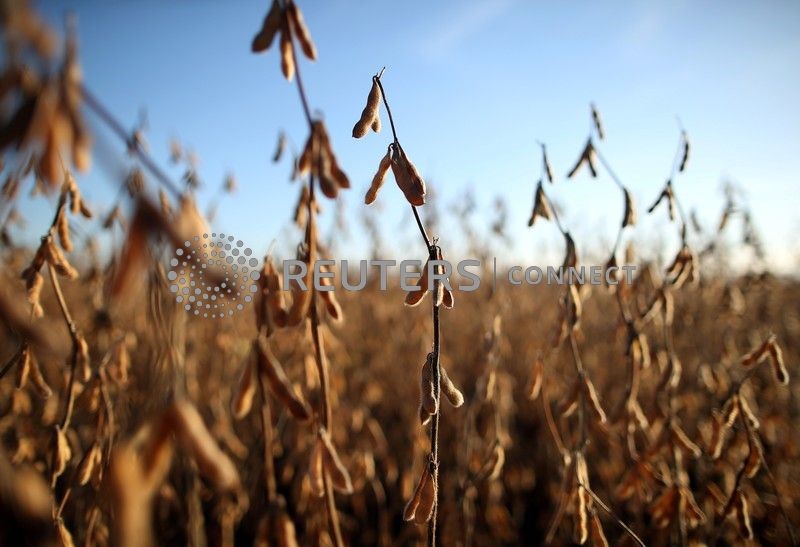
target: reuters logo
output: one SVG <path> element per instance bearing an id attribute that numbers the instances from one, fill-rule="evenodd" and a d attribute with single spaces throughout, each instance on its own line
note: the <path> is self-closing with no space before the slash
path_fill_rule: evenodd
<path id="1" fill-rule="evenodd" d="M 175 249 L 167 276 L 170 283 L 170 290 L 175 296 L 176 301 L 189 313 L 199 317 L 217 319 L 233 316 L 251 302 L 258 289 L 257 282 L 259 278 L 259 260 L 252 256 L 253 252 L 243 242 L 223 233 L 205 233 L 200 236 L 194 236 L 192 241 L 186 240 L 183 246 Z"/>

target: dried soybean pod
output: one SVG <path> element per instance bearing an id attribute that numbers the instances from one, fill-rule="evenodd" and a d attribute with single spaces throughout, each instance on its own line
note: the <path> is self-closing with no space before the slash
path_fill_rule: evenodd
<path id="1" fill-rule="evenodd" d="M 421 425 L 424 426 L 430 422 L 431 416 L 425 409 L 421 403 L 418 408 L 418 417 Z"/>
<path id="2" fill-rule="evenodd" d="M 579 485 L 576 500 L 576 523 L 575 521 L 577 543 L 582 545 L 588 541 L 589 533 L 589 513 L 590 497 L 585 487 Z"/>
<path id="3" fill-rule="evenodd" d="M 505 456 L 505 451 L 501 444 L 496 441 L 493 447 L 492 452 L 484 465 L 484 469 L 486 470 L 486 480 L 495 480 L 499 477 L 504 465 L 506 457 Z"/>
<path id="4" fill-rule="evenodd" d="M 377 78 L 373 78 L 372 86 L 368 96 L 367 103 L 362 111 L 361 116 L 357 123 L 353 126 L 352 135 L 355 138 L 360 138 L 366 135 L 376 119 L 379 119 L 379 108 L 381 96 L 380 89 Z M 378 129 L 375 129 L 376 133 L 380 127 L 378 124 Z"/>
<path id="5" fill-rule="evenodd" d="M 308 212 L 308 201 L 310 197 L 308 186 L 303 185 L 295 207 L 293 218 L 296 225 L 301 228 L 305 225 Z"/>
<path id="6" fill-rule="evenodd" d="M 275 35 L 278 31 L 281 23 L 282 13 L 278 0 L 274 0 L 258 34 L 254 37 L 251 46 L 252 53 L 257 53 L 265 51 L 271 46 Z"/>
<path id="7" fill-rule="evenodd" d="M 426 186 L 424 180 L 411 160 L 407 156 L 402 148 L 400 148 L 400 154 L 403 160 L 403 167 L 407 172 L 407 179 L 409 186 L 404 191 L 406 197 L 411 204 L 419 207 L 425 203 L 426 191 Z"/>
<path id="8" fill-rule="evenodd" d="M 316 132 L 320 148 L 327 167 L 321 175 L 328 173 L 338 187 L 348 189 L 351 187 L 349 180 L 345 173 L 340 168 L 330 140 L 329 135 L 322 120 L 314 123 L 314 131 Z"/>
<path id="9" fill-rule="evenodd" d="M 323 451 L 322 440 L 317 438 L 315 442 L 310 456 L 309 467 L 309 481 L 312 493 L 318 497 L 322 497 L 325 492 L 324 484 L 323 461 Z"/>
<path id="10" fill-rule="evenodd" d="M 679 168 L 679 172 L 683 172 L 685 170 L 689 156 L 690 150 L 690 145 L 686 131 L 682 131 L 682 136 L 683 144 L 682 155 Z"/>
<path id="11" fill-rule="evenodd" d="M 23 389 L 27 383 L 28 378 L 31 370 L 31 358 L 29 346 L 27 344 L 23 346 L 15 360 L 17 369 L 16 384 L 17 389 Z"/>
<path id="12" fill-rule="evenodd" d="M 751 522 L 748 502 L 744 494 L 741 489 L 737 489 L 736 493 L 734 494 L 733 507 L 735 511 L 740 534 L 746 539 L 753 539 L 753 532 Z"/>
<path id="13" fill-rule="evenodd" d="M 540 353 L 537 353 L 537 355 L 532 366 L 530 379 L 526 391 L 529 399 L 533 400 L 537 399 L 541 391 L 543 381 L 544 365 L 544 361 Z"/>
<path id="14" fill-rule="evenodd" d="M 411 186 L 408 170 L 404 167 L 404 160 L 399 150 L 393 146 L 391 156 L 391 169 L 397 185 L 406 196 L 406 189 Z"/>
<path id="15" fill-rule="evenodd" d="M 275 163 L 279 162 L 282 157 L 287 145 L 287 136 L 282 130 L 279 134 L 278 139 L 276 144 L 276 148 L 272 158 L 272 162 Z"/>
<path id="16" fill-rule="evenodd" d="M 603 127 L 599 112 L 598 111 L 595 104 L 592 102 L 590 106 L 591 110 L 591 114 L 594 126 L 597 132 L 598 137 L 603 140 L 605 136 Z"/>
<path id="17" fill-rule="evenodd" d="M 758 346 L 743 356 L 740 361 L 740 365 L 746 367 L 760 363 L 766 356 L 774 337 L 770 336 Z"/>
<path id="18" fill-rule="evenodd" d="M 547 220 L 551 219 L 553 215 L 551 206 L 547 197 L 543 190 L 542 181 L 539 180 L 536 191 L 534 205 L 528 224 L 529 227 L 533 226 L 537 217 L 541 217 Z"/>
<path id="19" fill-rule="evenodd" d="M 436 476 L 427 468 L 428 479 L 425 482 L 419 496 L 419 502 L 415 511 L 414 520 L 417 524 L 422 524 L 428 522 L 432 517 L 436 499 L 437 485 Z"/>
<path id="20" fill-rule="evenodd" d="M 651 507 L 650 511 L 654 521 L 659 528 L 663 528 L 667 526 L 676 512 L 679 499 L 679 491 L 677 486 L 671 486 L 664 491 L 654 502 Z"/>
<path id="21" fill-rule="evenodd" d="M 646 334 L 640 333 L 637 338 L 638 342 L 641 352 L 641 367 L 644 369 L 650 368 L 651 360 L 650 350 Z"/>
<path id="22" fill-rule="evenodd" d="M 316 142 L 315 133 L 313 130 L 311 134 L 307 139 L 302 153 L 297 161 L 297 171 L 300 176 L 304 176 L 312 171 L 312 158 Z"/>
<path id="23" fill-rule="evenodd" d="M 568 171 L 567 177 L 568 179 L 573 177 L 577 172 L 585 160 L 585 151 L 581 153 L 581 154 L 577 161 L 569 172 Z"/>
<path id="24" fill-rule="evenodd" d="M 335 322 L 339 322 L 343 319 L 342 311 L 334 292 L 332 291 L 321 291 L 319 293 L 325 307 L 327 313 Z"/>
<path id="25" fill-rule="evenodd" d="M 687 452 L 695 458 L 699 458 L 701 454 L 701 450 L 687 435 L 677 424 L 673 423 L 671 425 L 672 438 Z"/>
<path id="26" fill-rule="evenodd" d="M 334 159 L 330 150 L 324 146 L 323 137 L 324 128 L 320 122 L 315 122 L 313 133 L 314 145 L 314 150 L 317 154 L 313 158 L 311 172 L 318 176 L 320 188 L 323 194 L 330 199 L 336 198 L 339 190 L 339 186 L 334 175 Z"/>
<path id="27" fill-rule="evenodd" d="M 437 414 L 439 402 L 434 395 L 433 368 L 433 353 L 429 352 L 422 367 L 420 375 L 420 405 L 427 415 L 430 416 Z"/>
<path id="28" fill-rule="evenodd" d="M 582 312 L 582 304 L 580 296 L 580 292 L 578 288 L 575 284 L 570 284 L 567 290 L 569 294 L 568 302 L 569 304 L 569 319 L 574 330 L 579 328 Z"/>
<path id="29" fill-rule="evenodd" d="M 331 149 L 329 147 L 329 153 L 330 153 L 332 162 L 331 167 L 331 174 L 334 181 L 335 181 L 339 188 L 345 189 L 349 189 L 351 187 L 349 179 L 345 173 L 340 167 L 336 158 Z"/>
<path id="30" fill-rule="evenodd" d="M 420 289 L 416 291 L 409 291 L 406 295 L 405 300 L 405 304 L 412 307 L 418 305 L 424 297 L 428 291 L 428 262 L 427 260 L 419 277 L 415 286 Z"/>
<path id="31" fill-rule="evenodd" d="M 72 451 L 64 429 L 63 431 L 60 426 L 56 425 L 53 445 L 52 450 L 52 473 L 54 477 L 58 477 L 63 473 L 72 457 Z"/>
<path id="32" fill-rule="evenodd" d="M 712 436 L 709 447 L 712 459 L 718 459 L 721 455 L 721 451 L 728 433 L 739 414 L 740 408 L 738 395 L 736 393 L 724 404 L 720 418 L 713 423 Z"/>
<path id="33" fill-rule="evenodd" d="M 318 431 L 318 438 L 322 441 L 322 445 L 323 466 L 330 476 L 334 487 L 341 492 L 348 494 L 353 492 L 352 482 L 348 472 L 342 463 L 326 429 L 321 426 Z"/>
<path id="34" fill-rule="evenodd" d="M 587 143 L 586 154 L 586 159 L 587 165 L 593 178 L 597 178 L 598 174 L 597 169 L 595 165 L 596 152 L 591 140 Z"/>
<path id="35" fill-rule="evenodd" d="M 677 388 L 680 382 L 683 368 L 680 360 L 676 355 L 672 355 L 669 357 L 668 368 L 668 374 L 665 376 L 666 384 L 673 388 Z"/>
<path id="36" fill-rule="evenodd" d="M 36 389 L 43 398 L 49 398 L 52 394 L 52 390 L 45 380 L 38 363 L 36 359 L 32 353 L 30 353 L 30 375 L 29 377 Z"/>
<path id="37" fill-rule="evenodd" d="M 381 126 L 381 120 L 379 115 L 377 116 L 376 116 L 371 125 L 371 129 L 376 133 L 380 132 Z"/>
<path id="38" fill-rule="evenodd" d="M 744 417 L 748 422 L 749 426 L 754 430 L 760 429 L 760 423 L 758 418 L 753 411 L 748 402 L 746 398 L 742 396 L 739 399 L 739 403 L 740 411 Z"/>
<path id="39" fill-rule="evenodd" d="M 444 289 L 443 300 L 442 302 L 445 308 L 450 309 L 454 308 L 454 297 L 453 292 L 445 287 Z"/>
<path id="40" fill-rule="evenodd" d="M 307 317 L 310 308 L 313 285 L 312 286 L 313 265 L 317 258 L 316 244 L 317 236 L 315 215 L 312 214 L 308 221 L 308 231 L 310 235 L 308 239 L 310 244 L 306 252 L 298 254 L 306 264 L 306 273 L 303 279 L 304 290 L 298 282 L 292 286 L 293 301 L 287 315 L 287 325 L 292 326 L 299 325 Z"/>
<path id="41" fill-rule="evenodd" d="M 31 307 L 31 313 L 34 318 L 42 317 L 44 313 L 40 300 L 41 296 L 41 292 L 44 282 L 42 275 L 37 271 L 32 271 L 26 278 L 26 298 Z"/>
<path id="42" fill-rule="evenodd" d="M 419 174 L 416 168 L 408 159 L 404 152 L 399 147 L 395 147 L 392 153 L 392 172 L 395 181 L 402 191 L 408 201 L 411 205 L 418 206 L 425 204 L 425 182 Z"/>
<path id="43" fill-rule="evenodd" d="M 375 201 L 378 192 L 384 183 L 386 174 L 391 166 L 391 154 L 388 150 L 386 154 L 380 161 L 378 169 L 373 178 L 370 187 L 367 192 L 365 198 L 365 204 L 370 205 Z"/>
<path id="44" fill-rule="evenodd" d="M 91 378 L 91 367 L 88 344 L 81 334 L 76 335 L 75 343 L 76 347 L 75 350 L 76 354 L 75 357 L 78 371 L 79 371 L 83 382 L 88 382 Z"/>
<path id="45" fill-rule="evenodd" d="M 665 190 L 662 190 L 662 191 L 657 198 L 649 208 L 648 207 L 647 213 L 650 214 L 654 212 L 654 211 L 660 203 L 666 196 Z"/>
<path id="46" fill-rule="evenodd" d="M 283 19 L 281 27 L 280 45 L 281 53 L 281 66 L 282 72 L 287 81 L 291 82 L 294 76 L 295 68 L 295 63 L 293 51 L 291 30 L 287 20 Z"/>
<path id="47" fill-rule="evenodd" d="M 671 291 L 670 291 L 668 286 L 665 286 L 660 292 L 660 297 L 662 301 L 664 308 L 664 320 L 665 324 L 670 325 L 673 323 L 674 315 L 674 299 Z"/>
<path id="48" fill-rule="evenodd" d="M 548 181 L 552 184 L 554 181 L 553 170 L 548 158 L 545 145 L 542 142 L 541 146 L 542 150 L 543 164 L 545 174 Z"/>
<path id="49" fill-rule="evenodd" d="M 47 261 L 55 270 L 59 275 L 68 279 L 75 279 L 78 277 L 78 273 L 67 260 L 59 248 L 52 240 L 52 238 L 48 237 L 45 243 L 45 257 Z"/>
<path id="50" fill-rule="evenodd" d="M 70 236 L 69 224 L 66 209 L 62 207 L 59 210 L 56 221 L 56 228 L 62 248 L 67 252 L 72 252 L 73 246 Z"/>
<path id="51" fill-rule="evenodd" d="M 265 375 L 271 390 L 275 395 L 294 417 L 302 421 L 309 419 L 310 412 L 306 403 L 294 389 L 279 362 L 272 353 L 267 343 L 257 339 L 254 343 L 257 358 L 259 374 Z"/>
<path id="52" fill-rule="evenodd" d="M 301 289 L 299 285 L 293 285 L 291 290 L 293 298 L 292 305 L 287 314 L 286 324 L 289 326 L 297 326 L 307 317 L 311 299 L 311 291 Z"/>
<path id="53" fill-rule="evenodd" d="M 635 225 L 637 220 L 637 215 L 634 201 L 628 189 L 624 189 L 625 203 L 625 208 L 623 221 L 622 228 Z"/>
<path id="54" fill-rule="evenodd" d="M 577 266 L 577 256 L 575 244 L 573 239 L 569 233 L 566 233 L 564 237 L 565 237 L 566 249 L 565 258 L 562 265 L 564 269 L 573 268 Z"/>
<path id="55" fill-rule="evenodd" d="M 615 287 L 619 282 L 619 269 L 615 254 L 612 254 L 611 256 L 604 266 L 603 275 L 603 283 L 610 289 L 615 289 Z"/>
<path id="56" fill-rule="evenodd" d="M 302 13 L 295 3 L 292 0 L 287 7 L 287 14 L 291 23 L 292 28 L 296 31 L 296 36 L 303 52 L 306 57 L 311 60 L 316 60 L 317 54 L 315 46 L 311 38 L 310 33 L 304 20 Z"/>
<path id="57" fill-rule="evenodd" d="M 739 398 L 738 394 L 734 394 L 726 403 L 723 407 L 722 413 L 723 423 L 727 428 L 732 427 L 740 411 Z"/>
<path id="58" fill-rule="evenodd" d="M 86 453 L 83 458 L 78 467 L 77 476 L 77 481 L 78 485 L 83 486 L 89 482 L 96 466 L 101 464 L 102 454 L 99 445 L 95 442 Z"/>
<path id="59" fill-rule="evenodd" d="M 778 383 L 783 385 L 787 385 L 789 380 L 788 373 L 785 365 L 781 348 L 773 338 L 769 344 L 769 350 L 773 372 Z"/>
<path id="60" fill-rule="evenodd" d="M 423 471 L 421 476 L 416 486 L 412 497 L 406 505 L 403 514 L 403 519 L 406 521 L 411 521 L 415 519 L 415 515 L 420 504 L 420 500 L 422 496 L 422 492 L 430 478 L 427 467 Z"/>
<path id="61" fill-rule="evenodd" d="M 334 199 L 338 196 L 339 188 L 335 182 L 329 170 L 326 170 L 321 173 L 318 180 L 320 189 L 325 197 L 330 199 Z"/>
<path id="62" fill-rule="evenodd" d="M 755 434 L 752 433 L 748 435 L 748 455 L 745 462 L 744 473 L 747 478 L 753 478 L 759 470 L 763 456 L 763 452 L 761 444 Z"/>
<path id="63" fill-rule="evenodd" d="M 590 521 L 590 536 L 593 547 L 608 547 L 609 545 L 608 541 L 605 535 L 599 518 L 596 513 L 592 513 Z"/>
<path id="64" fill-rule="evenodd" d="M 236 419 L 240 419 L 246 416 L 250 412 L 256 391 L 256 377 L 254 368 L 251 362 L 248 362 L 243 369 L 239 384 L 232 403 L 233 414 Z"/>
<path id="65" fill-rule="evenodd" d="M 591 407 L 597 418 L 600 423 L 606 423 L 607 419 L 606 415 L 600 403 L 598 395 L 594 385 L 588 377 L 584 377 L 583 382 L 585 390 L 591 404 Z"/>
<path id="66" fill-rule="evenodd" d="M 61 517 L 56 518 L 56 525 L 59 542 L 60 547 L 74 547 L 74 543 L 72 535 L 66 527 Z"/>
<path id="67" fill-rule="evenodd" d="M 709 444 L 709 450 L 711 458 L 715 460 L 721 456 L 721 452 L 727 430 L 722 422 L 718 420 L 714 420 L 712 426 L 712 435 Z"/>
<path id="68" fill-rule="evenodd" d="M 220 490 L 231 491 L 237 488 L 240 483 L 239 475 L 233 462 L 219 447 L 196 408 L 187 401 L 176 401 L 168 412 L 174 433 L 191 454 L 201 473 Z"/>
<path id="69" fill-rule="evenodd" d="M 681 505 L 684 507 L 684 514 L 688 521 L 690 528 L 694 528 L 705 521 L 705 517 L 690 489 L 686 487 L 679 488 Z"/>
<path id="70" fill-rule="evenodd" d="M 272 516 L 272 528 L 274 531 L 275 544 L 279 547 L 298 547 L 298 543 L 297 539 L 295 526 L 285 508 L 285 502 L 277 506 Z"/>
<path id="71" fill-rule="evenodd" d="M 266 277 L 267 303 L 268 308 L 271 319 L 274 325 L 280 328 L 286 326 L 287 320 L 287 314 L 285 309 L 284 292 L 281 287 L 282 281 L 282 275 L 275 267 L 270 257 L 265 266 Z"/>
<path id="72" fill-rule="evenodd" d="M 440 366 L 441 380 L 441 388 L 443 392 L 452 406 L 457 408 L 463 405 L 464 401 L 464 397 L 462 393 L 451 380 L 444 367 Z"/>
<path id="73" fill-rule="evenodd" d="M 577 410 L 579 397 L 582 384 L 577 379 L 570 390 L 568 395 L 561 403 L 559 407 L 559 413 L 560 417 L 565 418 L 569 417 Z"/>

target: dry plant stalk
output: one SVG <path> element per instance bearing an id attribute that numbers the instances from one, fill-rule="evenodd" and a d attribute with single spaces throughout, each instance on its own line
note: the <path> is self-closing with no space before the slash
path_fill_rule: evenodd
<path id="1" fill-rule="evenodd" d="M 760 434 L 761 422 L 753 410 L 744 388 L 755 373 L 758 365 L 769 358 L 775 382 L 782 386 L 788 385 L 788 373 L 782 359 L 782 352 L 774 334 L 770 334 L 763 342 L 739 359 L 738 363 L 744 370 L 743 375 L 732 386 L 719 414 L 714 419 L 709 451 L 712 458 L 719 459 L 725 445 L 732 442 L 730 438 L 736 423 L 740 425 L 747 441 L 747 455 L 738 468 L 731 491 L 718 513 L 721 520 L 715 523 L 715 527 L 711 542 L 712 546 L 716 544 L 720 537 L 725 519 L 730 516 L 735 516 L 739 535 L 747 541 L 754 538 L 749 509 L 748 494 L 744 487 L 746 480 L 752 480 L 762 469 L 769 476 L 774 488 L 774 481 L 765 457 Z M 778 504 L 792 544 L 796 544 L 793 527 L 783 503 L 778 496 Z"/>
<path id="2" fill-rule="evenodd" d="M 459 407 L 463 402 L 463 398 L 440 366 L 440 307 L 452 308 L 454 304 L 452 289 L 440 277 L 444 272 L 442 266 L 433 261 L 442 261 L 442 252 L 437 239 L 430 239 L 422 223 L 417 208 L 426 202 L 427 189 L 425 182 L 415 165 L 411 162 L 399 141 L 391 111 L 381 79 L 384 69 L 373 77 L 367 104 L 353 130 L 353 136 L 358 138 L 366 134 L 368 125 L 377 132 L 380 128 L 379 98 L 383 101 L 391 127 L 393 139 L 381 161 L 365 198 L 367 204 L 374 202 L 387 171 L 387 165 L 391 168 L 395 181 L 409 203 L 428 253 L 428 257 L 416 286 L 418 290 L 407 293 L 405 303 L 410 306 L 418 305 L 427 293 L 432 291 L 433 348 L 427 357 L 421 371 L 421 397 L 419 415 L 423 425 L 430 423 L 430 450 L 427 464 L 420 479 L 416 490 L 404 513 L 404 519 L 428 523 L 428 546 L 437 545 L 437 511 L 439 503 L 439 436 L 440 396 L 443 388 L 450 402 Z M 437 275 L 431 287 L 429 277 Z"/>
<path id="3" fill-rule="evenodd" d="M 320 255 L 316 218 L 319 208 L 316 197 L 317 187 L 329 199 L 337 198 L 339 190 L 351 187 L 348 178 L 339 165 L 324 122 L 312 118 L 298 63 L 295 47 L 296 39 L 308 60 L 316 59 L 316 50 L 299 9 L 293 0 L 274 0 L 261 29 L 252 41 L 252 51 L 258 53 L 269 48 L 276 34 L 280 34 L 281 68 L 287 80 L 295 79 L 310 134 L 295 165 L 297 177 L 308 176 L 308 183 L 302 187 L 298 210 L 306 210 L 295 214 L 296 221 L 305 221 L 305 239 L 298 249 L 298 257 L 308 266 L 303 289 L 298 284 L 292 287 L 292 304 L 285 310 L 279 290 L 280 279 L 271 263 L 267 259 L 261 289 L 262 302 L 257 307 L 259 337 L 270 336 L 276 328 L 309 324 L 321 391 L 320 407 L 315 409 L 314 426 L 317 430 L 317 444 L 322 443 L 322 448 L 315 448 L 315 461 L 319 460 L 318 452 L 322 453 L 322 468 L 311 466 L 317 487 L 321 475 L 331 540 L 338 546 L 344 545 L 334 498 L 334 488 L 346 493 L 352 492 L 349 474 L 340 461 L 329 434 L 333 424 L 329 366 L 326 354 L 318 305 L 320 299 L 328 315 L 334 320 L 341 320 L 342 312 L 332 292 L 314 290 L 311 274 Z M 268 384 L 271 391 L 296 418 L 304 420 L 310 417 L 306 404 L 292 389 L 277 360 L 272 356 L 268 345 L 258 340 L 258 370 L 266 381 L 261 380 L 262 424 L 265 431 L 265 466 L 268 475 L 267 500 L 276 504 L 272 457 L 272 438 L 269 411 L 264 384 Z M 279 160 L 283 146 L 280 142 L 274 158 Z"/>
<path id="4" fill-rule="evenodd" d="M 574 499 L 575 529 L 574 538 L 577 543 L 584 544 L 589 540 L 590 534 L 594 541 L 602 544 L 605 538 L 601 523 L 595 512 L 595 502 L 616 521 L 634 541 L 643 545 L 638 536 L 601 501 L 591 489 L 585 452 L 589 442 L 589 411 L 593 416 L 597 428 L 605 432 L 608 419 L 595 386 L 588 374 L 580 354 L 576 334 L 580 328 L 582 313 L 581 290 L 574 280 L 570 280 L 562 296 L 559 323 L 552 341 L 551 351 L 555 351 L 565 342 L 569 344 L 576 376 L 569 395 L 562 406 L 561 418 L 566 421 L 573 415 L 577 415 L 578 435 L 573 447 L 567 448 L 555 423 L 550 416 L 549 401 L 543 400 L 545 411 L 552 434 L 562 456 L 565 468 L 562 488 L 561 503 L 552 520 L 546 539 L 548 544 L 553 540 L 569 503 Z M 593 133 L 603 140 L 604 134 L 597 109 L 592 105 L 592 130 L 579 160 L 568 175 L 570 179 L 585 162 L 594 178 L 598 175 L 594 160 L 598 156 L 616 184 L 623 192 L 625 200 L 625 212 L 612 256 L 612 261 L 624 229 L 636 222 L 634 205 L 630 193 L 613 174 L 605 160 L 599 155 L 593 142 Z M 545 177 L 550 178 L 545 150 L 542 145 L 543 173 L 537 185 L 534 209 L 528 225 L 532 226 L 537 216 L 554 220 L 565 241 L 564 268 L 576 267 L 579 262 L 575 243 L 569 232 L 564 229 L 543 188 L 542 181 Z M 544 378 L 543 356 L 540 352 L 536 357 L 530 378 L 528 392 L 529 398 L 534 399 L 539 396 Z"/>

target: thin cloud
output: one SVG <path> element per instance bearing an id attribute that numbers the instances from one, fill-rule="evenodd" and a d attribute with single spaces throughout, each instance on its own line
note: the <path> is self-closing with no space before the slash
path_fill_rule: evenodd
<path id="1" fill-rule="evenodd" d="M 516 0 L 480 0 L 462 6 L 458 13 L 447 13 L 447 19 L 439 24 L 434 33 L 422 42 L 424 46 L 422 54 L 434 60 L 438 60 L 446 57 L 472 36 L 504 14 L 515 4 Z"/>

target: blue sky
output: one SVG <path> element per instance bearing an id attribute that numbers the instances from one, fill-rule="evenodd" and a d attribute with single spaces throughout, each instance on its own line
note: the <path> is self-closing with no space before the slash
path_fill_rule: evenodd
<path id="1" fill-rule="evenodd" d="M 637 199 L 641 215 L 659 191 L 670 168 L 678 138 L 677 114 L 690 134 L 693 147 L 688 172 L 675 185 L 683 202 L 711 226 L 722 208 L 721 180 L 728 176 L 743 185 L 772 257 L 785 269 L 797 265 L 798 201 L 795 196 L 800 180 L 800 2 L 596 2 L 544 3 L 507 0 L 424 2 L 299 1 L 319 51 L 319 61 L 301 65 L 313 108 L 322 111 L 340 161 L 354 185 L 344 198 L 353 233 L 359 230 L 364 191 L 390 138 L 388 128 L 357 141 L 349 135 L 365 101 L 372 75 L 385 64 L 384 82 L 404 147 L 434 189 L 442 210 L 467 188 L 473 188 L 479 207 L 477 220 L 487 225 L 496 195 L 508 200 L 513 249 L 498 249 L 498 255 L 534 261 L 559 241 L 554 226 L 525 227 L 540 166 L 537 138 L 547 143 L 557 179 L 550 195 L 565 208 L 565 220 L 591 251 L 604 255 L 622 214 L 622 198 L 607 177 L 564 179 L 585 141 L 589 125 L 588 103 L 594 100 L 603 115 L 608 136 L 602 151 Z M 268 2 L 53 1 L 40 4 L 48 19 L 58 25 L 67 10 L 76 13 L 86 82 L 120 119 L 133 126 L 141 110 L 146 108 L 153 156 L 167 166 L 168 142 L 174 136 L 197 152 L 205 185 L 201 202 L 214 193 L 228 170 L 236 174 L 241 190 L 221 203 L 215 226 L 245 240 L 254 249 L 265 249 L 271 240 L 297 239 L 287 227 L 298 188 L 287 183 L 288 163 L 273 165 L 269 160 L 280 128 L 300 145 L 306 130 L 295 87 L 281 78 L 276 51 L 253 56 L 248 46 L 268 7 Z M 398 258 L 408 258 L 409 246 L 420 245 L 401 193 L 390 183 L 377 198 L 383 235 Z M 112 202 L 116 182 L 98 166 L 81 182 L 88 197 L 101 209 Z M 634 237 L 646 239 L 667 228 L 663 213 L 640 223 Z M 451 221 L 441 228 L 443 246 L 458 246 L 460 237 Z M 358 236 L 343 245 L 353 257 L 367 256 L 364 238 Z M 326 204 L 324 225 L 332 224 L 333 204 Z"/>

